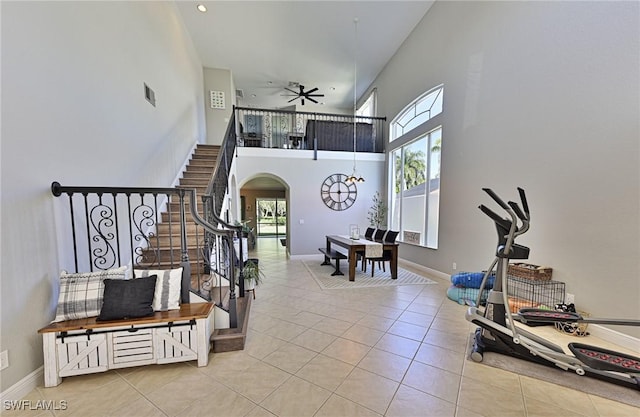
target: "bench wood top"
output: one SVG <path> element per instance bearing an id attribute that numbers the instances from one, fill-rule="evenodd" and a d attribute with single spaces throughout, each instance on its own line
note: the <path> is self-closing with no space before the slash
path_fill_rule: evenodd
<path id="1" fill-rule="evenodd" d="M 187 303 L 181 305 L 179 310 L 160 311 L 151 316 L 131 319 L 104 321 L 96 321 L 97 317 L 93 317 L 52 323 L 38 331 L 38 333 L 60 332 L 67 331 L 94 329 L 121 326 L 149 324 L 156 323 L 163 323 L 196 319 L 200 319 L 208 317 L 213 307 L 213 303 Z"/>

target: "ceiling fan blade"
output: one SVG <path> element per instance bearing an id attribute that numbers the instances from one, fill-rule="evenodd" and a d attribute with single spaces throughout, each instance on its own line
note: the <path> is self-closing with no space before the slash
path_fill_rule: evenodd
<path id="1" fill-rule="evenodd" d="M 316 88 L 314 88 L 306 92 L 305 95 L 307 95 L 307 96 L 312 93 L 318 90 L 317 86 Z"/>
<path id="2" fill-rule="evenodd" d="M 310 97 L 307 97 L 307 99 L 317 104 L 319 102 L 314 99 Z"/>
<path id="3" fill-rule="evenodd" d="M 305 95 L 307 98 L 312 97 L 324 97 L 324 94 L 305 94 Z"/>
<path id="4" fill-rule="evenodd" d="M 286 90 L 294 94 L 299 95 L 299 93 L 297 91 L 289 89 L 290 88 L 285 87 L 285 91 Z"/>
<path id="5" fill-rule="evenodd" d="M 292 99 L 288 101 L 288 103 L 292 102 L 300 97 L 298 96 L 297 96 Z"/>

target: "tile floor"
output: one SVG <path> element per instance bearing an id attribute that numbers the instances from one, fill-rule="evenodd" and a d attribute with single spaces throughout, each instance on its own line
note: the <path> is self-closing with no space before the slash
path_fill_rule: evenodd
<path id="1" fill-rule="evenodd" d="M 100 374 L 67 378 L 56 388 L 38 387 L 25 398 L 36 409 L 38 401 L 47 400 L 59 409 L 65 401 L 66 410 L 46 411 L 3 411 L 3 415 L 49 416 L 53 415 L 96 416 L 371 416 L 453 416 L 464 417 L 487 416 L 586 416 L 591 417 L 640 416 L 640 409 L 535 379 L 464 360 L 468 337 L 474 326 L 464 320 L 465 308 L 445 298 L 448 282 L 439 279 L 437 285 L 411 285 L 386 288 L 369 288 L 344 291 L 321 290 L 300 261 L 288 261 L 277 239 L 260 239 L 257 255 L 267 278 L 257 290 L 257 297 L 252 306 L 248 339 L 244 351 L 212 354 L 208 367 L 198 368 L 192 363 L 132 368 Z"/>

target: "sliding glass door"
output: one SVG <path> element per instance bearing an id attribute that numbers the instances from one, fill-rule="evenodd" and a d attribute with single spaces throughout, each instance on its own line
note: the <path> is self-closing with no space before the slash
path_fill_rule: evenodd
<path id="1" fill-rule="evenodd" d="M 286 200 L 279 198 L 258 198 L 256 200 L 257 236 L 286 236 L 286 217 L 287 213 Z"/>

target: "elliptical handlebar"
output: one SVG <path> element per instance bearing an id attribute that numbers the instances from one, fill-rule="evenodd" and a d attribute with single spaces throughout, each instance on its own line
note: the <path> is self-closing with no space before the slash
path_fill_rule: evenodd
<path id="1" fill-rule="evenodd" d="M 520 219 L 520 220 L 525 221 L 529 220 L 528 219 L 527 217 L 522 211 L 518 205 L 518 204 L 512 201 L 509 201 L 508 203 L 509 205 Z"/>
<path id="2" fill-rule="evenodd" d="M 524 212 L 526 215 L 527 219 L 530 219 L 530 215 L 529 208 L 525 192 L 523 188 L 519 187 L 517 187 L 520 197 L 521 201 Z"/>
<path id="3" fill-rule="evenodd" d="M 508 211 L 511 209 L 509 207 L 492 189 L 488 188 L 483 188 L 483 192 L 484 191 L 499 205 L 504 209 Z"/>
<path id="4" fill-rule="evenodd" d="M 514 236 L 519 235 L 527 231 L 529 227 L 530 215 L 529 208 L 524 189 L 517 187 L 523 209 L 516 203 L 512 201 L 506 203 L 490 188 L 482 188 L 494 201 L 504 209 L 511 218 L 511 221 L 502 217 L 490 209 L 483 205 L 479 206 L 480 210 L 502 227 L 509 230 L 513 224 L 515 227 L 512 232 Z M 519 218 L 522 224 L 519 228 L 516 223 Z"/>

